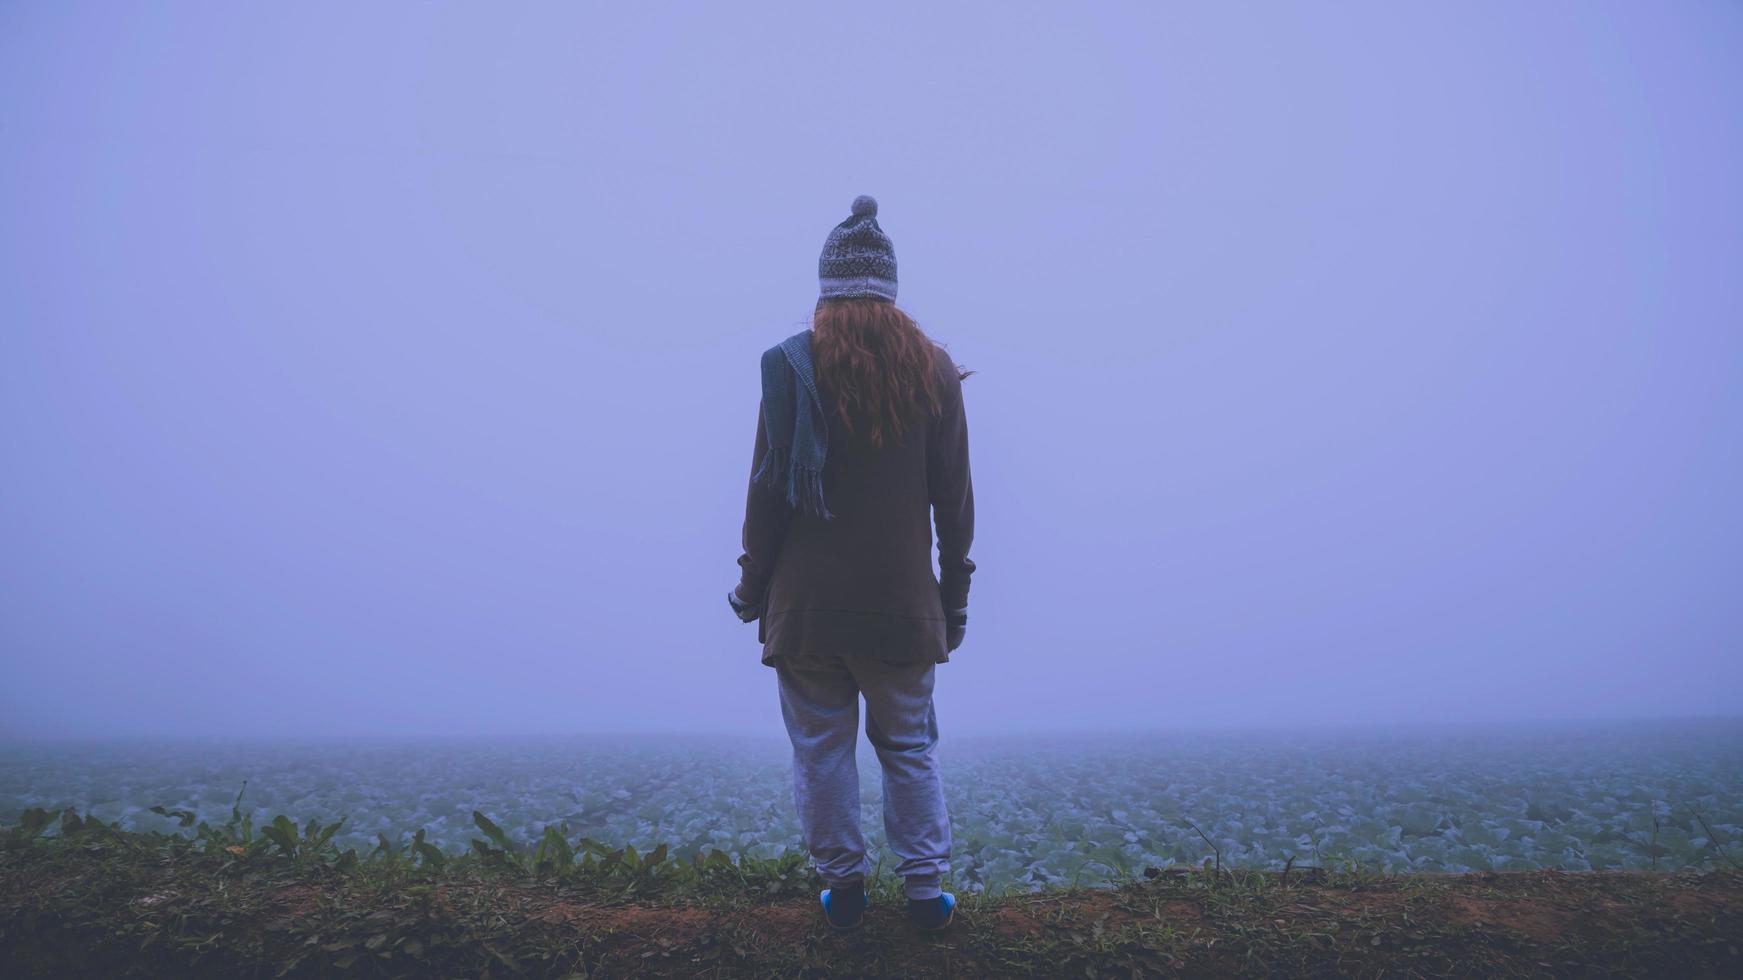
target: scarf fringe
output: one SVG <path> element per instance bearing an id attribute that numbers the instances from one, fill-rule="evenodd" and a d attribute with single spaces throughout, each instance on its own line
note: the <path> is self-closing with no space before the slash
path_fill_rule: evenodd
<path id="1" fill-rule="evenodd" d="M 821 472 L 816 468 L 794 464 L 792 478 L 789 482 L 788 500 L 797 510 L 831 521 L 834 517 L 824 504 L 821 482 Z"/>
<path id="2" fill-rule="evenodd" d="M 768 449 L 762 462 L 751 478 L 751 484 L 779 489 L 782 483 L 781 475 L 785 474 L 785 500 L 796 510 L 831 521 L 835 516 L 827 507 L 824 501 L 821 471 L 817 468 L 800 464 L 787 447 L 773 446 Z"/>
<path id="3" fill-rule="evenodd" d="M 780 475 L 788 470 L 787 452 L 785 447 L 771 446 L 767 451 L 759 468 L 751 477 L 752 486 L 760 484 L 772 488 L 776 486 Z"/>

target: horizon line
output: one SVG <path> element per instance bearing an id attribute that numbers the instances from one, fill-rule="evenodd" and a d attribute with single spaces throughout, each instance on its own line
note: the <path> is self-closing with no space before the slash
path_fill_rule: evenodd
<path id="1" fill-rule="evenodd" d="M 1630 715 L 1536 716 L 1501 718 L 1473 718 L 1255 722 L 1134 725 L 1065 725 L 1010 727 L 973 726 L 949 732 L 942 740 L 1039 737 L 1125 737 L 1155 735 L 1321 733 L 1384 731 L 1504 730 L 1541 727 L 1646 725 L 1674 723 L 1743 724 L 1743 714 L 1704 713 L 1683 715 Z M 126 740 L 287 740 L 328 741 L 346 739 L 409 740 L 616 738 L 721 738 L 785 739 L 785 732 L 777 725 L 766 730 L 741 728 L 680 729 L 624 728 L 565 730 L 510 730 L 463 731 L 420 729 L 410 730 L 261 731 L 253 732 L 126 731 L 92 734 L 53 734 L 0 732 L 0 744 L 99 742 Z"/>

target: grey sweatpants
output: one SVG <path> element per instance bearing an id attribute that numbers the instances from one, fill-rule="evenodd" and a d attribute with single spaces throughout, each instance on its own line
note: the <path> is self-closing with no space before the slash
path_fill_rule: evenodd
<path id="1" fill-rule="evenodd" d="M 942 875 L 948 871 L 952 837 L 935 750 L 939 735 L 932 699 L 935 662 L 892 662 L 853 656 L 775 657 L 783 717 L 793 746 L 794 799 L 805 843 L 824 882 L 832 888 L 863 879 L 870 869 L 860 823 L 860 788 L 856 754 L 859 702 L 862 691 L 866 702 L 866 734 L 877 755 L 882 771 L 884 830 L 908 898 L 923 899 L 939 896 Z"/>

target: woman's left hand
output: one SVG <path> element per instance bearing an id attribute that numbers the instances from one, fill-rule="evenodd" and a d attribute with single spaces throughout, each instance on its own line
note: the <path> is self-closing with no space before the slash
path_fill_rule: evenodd
<path id="1" fill-rule="evenodd" d="M 760 614 L 760 609 L 757 604 L 744 602 L 738 598 L 735 588 L 728 592 L 728 601 L 734 612 L 742 622 L 748 623 L 756 620 Z"/>

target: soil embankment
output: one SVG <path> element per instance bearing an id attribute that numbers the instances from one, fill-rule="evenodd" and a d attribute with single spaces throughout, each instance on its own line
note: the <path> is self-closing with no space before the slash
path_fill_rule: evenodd
<path id="1" fill-rule="evenodd" d="M 878 891 L 863 929 L 838 935 L 825 927 L 808 880 L 754 884 L 759 896 L 721 892 L 622 897 L 558 878 L 517 878 L 473 869 L 421 876 L 255 862 L 215 865 L 208 858 L 106 849 L 45 856 L 18 851 L 0 855 L 0 976 L 324 977 L 329 976 L 1049 976 L 1743 976 L 1743 873 L 1566 873 L 1551 871 L 1408 877 L 1332 874 L 1317 868 L 1280 873 L 1165 871 L 1117 889 L 1068 891 L 989 898 L 964 895 L 952 933 L 923 935 L 903 921 L 897 894 Z"/>

